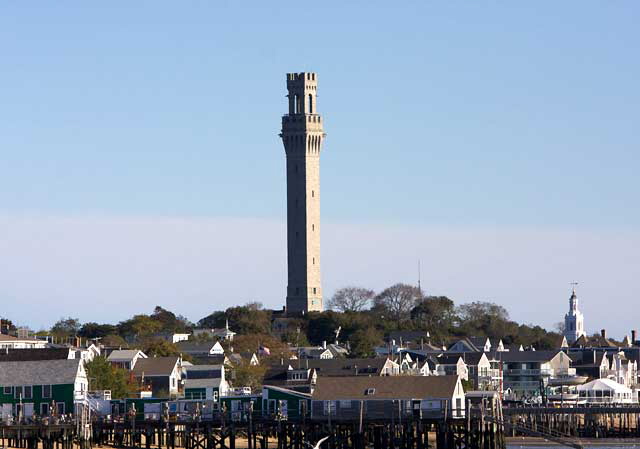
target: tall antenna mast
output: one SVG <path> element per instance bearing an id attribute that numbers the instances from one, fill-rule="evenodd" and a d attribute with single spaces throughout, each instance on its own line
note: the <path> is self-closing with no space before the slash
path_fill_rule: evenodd
<path id="1" fill-rule="evenodd" d="M 421 287 L 421 262 L 419 258 L 418 261 L 418 288 L 420 292 L 422 292 Z"/>

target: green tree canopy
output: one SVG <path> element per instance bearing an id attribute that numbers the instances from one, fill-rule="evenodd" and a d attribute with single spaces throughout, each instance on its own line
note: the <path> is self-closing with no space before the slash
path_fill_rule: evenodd
<path id="1" fill-rule="evenodd" d="M 239 334 L 244 335 L 252 333 L 266 334 L 271 332 L 271 312 L 262 308 L 262 304 L 256 302 L 248 303 L 243 306 L 230 307 L 224 312 L 214 312 L 198 321 L 198 327 L 221 328 L 225 326 L 228 319 L 230 329 Z"/>
<path id="2" fill-rule="evenodd" d="M 78 336 L 91 339 L 96 338 L 102 338 L 108 335 L 116 333 L 117 329 L 115 325 L 109 324 L 100 324 L 93 322 L 89 322 L 83 324 L 78 331 Z"/>
<path id="3" fill-rule="evenodd" d="M 350 353 L 350 357 L 371 357 L 375 355 L 374 348 L 382 343 L 382 336 L 374 327 L 370 326 L 358 330 L 353 333 L 350 338 L 350 345 L 351 349 Z"/>
<path id="4" fill-rule="evenodd" d="M 107 361 L 105 357 L 96 357 L 85 365 L 89 382 L 89 389 L 94 391 L 97 390 L 110 390 L 113 399 L 125 398 L 134 396 L 137 390 L 137 386 L 134 381 L 130 380 L 128 372 L 122 369 L 114 367 Z"/>
<path id="5" fill-rule="evenodd" d="M 67 317 L 69 318 L 62 318 L 55 323 L 52 327 L 50 331 L 52 335 L 58 338 L 65 338 L 77 336 L 81 326 L 79 319 L 75 318 Z"/>

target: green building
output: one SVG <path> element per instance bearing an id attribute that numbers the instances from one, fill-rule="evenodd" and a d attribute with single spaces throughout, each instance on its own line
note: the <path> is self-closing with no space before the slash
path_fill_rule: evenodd
<path id="1" fill-rule="evenodd" d="M 284 417 L 289 418 L 297 418 L 309 415 L 311 395 L 307 393 L 303 393 L 276 386 L 272 386 L 264 385 L 262 392 L 262 412 L 266 415 L 275 415 L 279 414 Z"/>
<path id="2" fill-rule="evenodd" d="M 84 400 L 88 389 L 88 382 L 85 370 L 81 359 L 61 359 L 59 360 L 17 361 L 0 362 L 0 401 L 2 418 L 20 415 L 27 417 L 37 414 L 43 416 L 52 414 L 54 406 L 57 414 L 73 413 L 75 400 Z"/>

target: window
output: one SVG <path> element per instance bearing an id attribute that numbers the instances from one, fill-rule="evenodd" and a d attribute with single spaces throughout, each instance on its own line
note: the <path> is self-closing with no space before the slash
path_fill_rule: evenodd
<path id="1" fill-rule="evenodd" d="M 40 408 L 40 412 L 41 416 L 48 416 L 49 414 L 49 404 L 47 403 L 41 403 Z"/>
<path id="2" fill-rule="evenodd" d="M 313 294 L 316 294 L 317 289 L 314 287 L 313 290 Z"/>
<path id="3" fill-rule="evenodd" d="M 13 388 L 9 386 L 10 387 L 5 386 L 3 390 L 4 395 L 12 395 L 13 391 Z"/>
<path id="4" fill-rule="evenodd" d="M 23 387 L 19 386 L 18 386 L 14 388 L 14 395 L 15 399 L 19 399 L 23 397 Z"/>
<path id="5" fill-rule="evenodd" d="M 312 225 L 312 231 L 316 230 L 315 229 L 315 225 L 313 223 Z"/>
<path id="6" fill-rule="evenodd" d="M 311 194 L 312 192 L 312 197 L 314 197 L 314 190 L 312 190 L 312 191 Z"/>
<path id="7" fill-rule="evenodd" d="M 58 415 L 63 415 L 65 412 L 65 403 L 63 402 L 57 402 L 56 404 Z"/>
<path id="8" fill-rule="evenodd" d="M 312 264 L 315 264 L 315 258 L 312 258 Z"/>
<path id="9" fill-rule="evenodd" d="M 31 399 L 32 397 L 32 386 L 25 386 L 24 389 L 24 394 L 23 398 L 26 399 Z"/>
<path id="10" fill-rule="evenodd" d="M 327 415 L 334 414 L 336 410 L 336 401 L 323 401 L 324 414 Z"/>
<path id="11" fill-rule="evenodd" d="M 367 388 L 365 391 L 365 395 L 374 395 L 375 393 L 375 388 Z"/>
<path id="12" fill-rule="evenodd" d="M 52 386 L 50 385 L 42 385 L 42 398 L 51 398 L 51 392 Z"/>

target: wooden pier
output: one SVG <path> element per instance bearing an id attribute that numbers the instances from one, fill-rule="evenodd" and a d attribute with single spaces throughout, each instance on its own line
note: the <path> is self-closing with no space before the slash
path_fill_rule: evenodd
<path id="1" fill-rule="evenodd" d="M 138 420 L 126 417 L 114 420 L 94 420 L 90 422 L 47 423 L 0 425 L 0 446 L 30 449 L 89 449 L 96 446 L 109 446 L 117 448 L 176 449 L 306 449 L 324 437 L 328 437 L 321 449 L 505 449 L 505 436 L 536 436 L 571 447 L 582 448 L 581 438 L 640 438 L 640 407 L 593 407 L 557 408 L 545 407 L 499 408 L 494 412 L 481 406 L 468 408 L 464 418 L 417 416 L 409 419 L 378 421 L 342 420 L 334 416 L 331 421 L 323 422 L 303 418 L 290 420 L 274 417 L 245 415 L 239 420 L 232 420 L 230 416 L 217 416 L 207 421 L 199 418 L 183 419 Z"/>
<path id="2" fill-rule="evenodd" d="M 367 422 L 353 421 L 348 422 L 336 420 L 330 423 L 307 420 L 276 420 L 257 417 L 239 422 L 224 420 L 200 421 L 196 420 L 180 421 L 92 421 L 89 433 L 82 432 L 78 424 L 64 424 L 54 425 L 40 424 L 0 426 L 1 437 L 0 446 L 33 449 L 88 449 L 95 446 L 108 446 L 119 448 L 176 449 L 306 449 L 324 437 L 329 437 L 322 445 L 322 449 L 425 449 L 429 448 L 446 449 L 505 449 L 504 435 L 499 424 L 474 417 L 458 419 L 414 419 L 394 422 L 372 421 Z"/>

